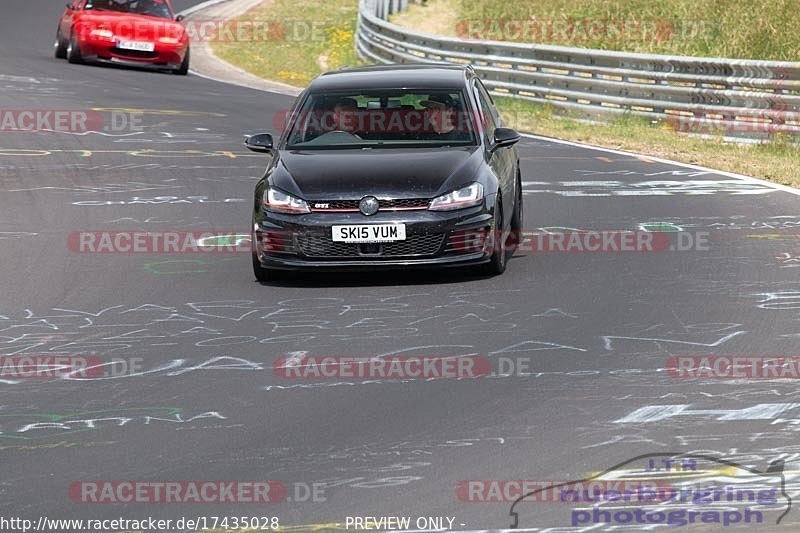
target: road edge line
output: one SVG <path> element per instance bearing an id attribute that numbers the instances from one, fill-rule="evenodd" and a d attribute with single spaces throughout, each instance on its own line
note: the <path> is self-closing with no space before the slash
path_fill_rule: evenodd
<path id="1" fill-rule="evenodd" d="M 598 151 L 631 157 L 643 157 L 656 162 L 697 170 L 710 172 L 752 183 L 756 183 L 767 186 L 773 189 L 796 195 L 800 195 L 800 189 L 750 176 L 703 166 L 676 161 L 646 154 L 608 148 L 585 143 L 564 140 L 556 138 L 541 135 L 526 133 L 519 133 L 523 137 L 546 141 Z"/>
<path id="2" fill-rule="evenodd" d="M 177 13 L 176 12 L 176 16 L 181 16 L 186 17 L 197 12 L 207 8 L 209 8 L 232 0 L 207 0 L 198 4 L 185 9 Z"/>

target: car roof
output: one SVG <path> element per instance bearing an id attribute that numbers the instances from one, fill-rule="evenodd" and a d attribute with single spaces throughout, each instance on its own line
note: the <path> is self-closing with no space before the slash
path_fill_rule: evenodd
<path id="1" fill-rule="evenodd" d="M 422 88 L 427 89 L 459 89 L 464 87 L 467 76 L 473 72 L 471 66 L 465 65 L 428 64 L 416 64 L 412 65 L 379 65 L 362 67 L 346 68 L 335 71 L 324 73 L 311 82 L 309 91 L 320 91 L 386 89 Z"/>

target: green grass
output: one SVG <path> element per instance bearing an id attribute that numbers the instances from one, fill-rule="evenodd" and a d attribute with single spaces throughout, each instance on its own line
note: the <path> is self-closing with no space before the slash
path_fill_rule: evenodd
<path id="1" fill-rule="evenodd" d="M 727 144 L 718 139 L 705 139 L 680 135 L 662 125 L 655 125 L 638 117 L 623 116 L 607 123 L 588 123 L 555 111 L 552 107 L 510 98 L 498 97 L 496 101 L 508 125 L 523 131 L 611 148 L 631 151 L 753 176 L 779 183 L 800 187 L 800 149 L 783 139 L 760 145 Z M 359 63 L 354 50 L 354 37 L 358 0 L 269 0 L 243 16 L 242 20 L 282 20 L 288 28 L 300 28 L 316 20 L 317 29 L 315 38 L 214 44 L 214 52 L 225 60 L 264 78 L 304 87 L 321 72 Z M 417 6 L 393 18 L 393 22 L 405 24 L 427 33 L 446 32 L 448 27 L 455 29 L 460 19 L 493 17 L 520 18 L 534 14 L 540 16 L 560 14 L 571 17 L 583 14 L 613 19 L 624 16 L 652 17 L 667 14 L 674 18 L 698 18 L 691 8 L 697 4 L 686 0 L 664 0 L 657 2 L 638 0 L 555 0 L 528 2 L 513 2 L 493 0 L 430 0 L 427 7 Z M 658 51 L 699 54 L 699 47 L 706 46 L 710 55 L 749 56 L 734 50 L 771 50 L 770 54 L 759 51 L 757 57 L 783 59 L 800 57 L 800 33 L 790 27 L 795 19 L 787 15 L 789 4 L 800 4 L 797 0 L 743 0 L 739 3 L 729 0 L 715 0 L 704 6 L 703 17 L 740 29 L 740 20 L 747 16 L 747 30 L 714 42 L 697 39 L 672 44 L 680 49 Z M 774 25 L 759 37 L 751 31 L 769 22 Z M 774 21 L 770 18 L 776 13 L 784 13 L 784 18 Z M 777 43 L 793 41 L 794 48 Z M 752 17 L 760 9 L 764 16 Z"/>
<path id="2" fill-rule="evenodd" d="M 354 42 L 358 5 L 358 0 L 268 0 L 239 18 L 245 21 L 275 21 L 284 28 L 285 32 L 274 34 L 275 38 L 240 42 L 219 42 L 213 44 L 213 51 L 217 56 L 254 74 L 270 80 L 282 82 L 302 88 L 321 72 L 357 63 Z"/>
<path id="3" fill-rule="evenodd" d="M 677 134 L 666 125 L 651 123 L 645 119 L 628 115 L 604 123 L 590 123 L 556 111 L 553 107 L 506 97 L 496 97 L 495 100 L 507 125 L 522 131 L 610 148 L 630 151 L 757 177 L 786 185 L 800 187 L 800 149 L 785 139 L 778 138 L 769 143 L 753 144 L 724 143 L 716 139 L 708 139 Z"/>
<path id="4" fill-rule="evenodd" d="M 546 0 L 520 1 L 497 0 L 429 0 L 426 6 L 415 5 L 408 11 L 393 18 L 393 22 L 403 25 L 412 20 L 417 26 L 421 18 L 438 27 L 438 33 L 452 35 L 482 35 L 486 38 L 636 52 L 796 61 L 800 58 L 800 32 L 797 28 L 799 1 L 795 0 L 668 0 Z M 524 33 L 521 26 L 506 26 L 507 21 L 530 21 Z"/>

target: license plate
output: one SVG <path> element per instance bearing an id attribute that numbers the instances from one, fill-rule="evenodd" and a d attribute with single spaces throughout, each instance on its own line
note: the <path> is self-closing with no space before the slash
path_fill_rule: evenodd
<path id="1" fill-rule="evenodd" d="M 332 238 L 334 242 L 359 243 L 373 243 L 402 241 L 406 240 L 406 231 L 405 224 L 374 224 L 372 225 L 345 225 L 332 227 Z"/>
<path id="2" fill-rule="evenodd" d="M 154 43 L 146 42 L 124 41 L 119 41 L 117 47 L 121 49 L 131 50 L 138 51 L 153 52 L 155 47 Z"/>

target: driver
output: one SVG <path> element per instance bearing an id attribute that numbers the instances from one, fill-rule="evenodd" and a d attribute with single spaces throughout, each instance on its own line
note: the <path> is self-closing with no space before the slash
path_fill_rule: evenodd
<path id="1" fill-rule="evenodd" d="M 431 131 L 432 135 L 431 140 L 469 140 L 469 134 L 461 128 L 458 127 L 458 106 L 450 97 L 438 96 L 430 96 L 428 100 L 419 103 L 425 110 L 426 122 Z"/>
<path id="2" fill-rule="evenodd" d="M 352 98 L 341 98 L 336 103 L 333 110 L 333 114 L 334 130 L 342 131 L 353 134 L 357 133 L 358 127 L 356 113 L 358 109 L 357 101 Z"/>

